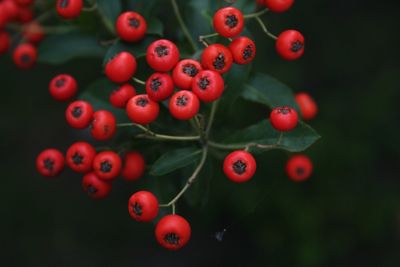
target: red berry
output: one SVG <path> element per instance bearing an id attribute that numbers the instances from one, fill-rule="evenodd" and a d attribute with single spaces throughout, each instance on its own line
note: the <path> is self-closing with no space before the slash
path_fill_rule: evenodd
<path id="1" fill-rule="evenodd" d="M 112 184 L 108 182 L 102 180 L 98 178 L 98 176 L 93 172 L 87 174 L 83 177 L 82 184 L 83 189 L 88 195 L 88 196 L 94 199 L 102 199 L 108 196 L 112 188 Z"/>
<path id="2" fill-rule="evenodd" d="M 133 77 L 136 72 L 137 67 L 137 63 L 135 57 L 131 54 L 127 52 L 121 52 L 107 62 L 105 69 L 105 73 L 108 78 L 112 81 L 116 83 L 123 83 L 129 81 Z"/>
<path id="3" fill-rule="evenodd" d="M 20 8 L 18 13 L 18 17 L 17 18 L 19 22 L 23 23 L 27 23 L 32 21 L 33 19 L 33 13 L 31 9 L 29 8 L 27 8 L 23 7 L 25 8 Z M 0 15 L 1 17 L 1 13 Z"/>
<path id="4" fill-rule="evenodd" d="M 256 54 L 256 47 L 254 42 L 250 39 L 246 37 L 239 37 L 230 43 L 229 48 L 233 56 L 234 62 L 238 64 L 247 64 L 251 62 L 254 58 Z"/>
<path id="5" fill-rule="evenodd" d="M 194 79 L 192 85 L 192 91 L 198 98 L 204 102 L 208 103 L 216 100 L 220 98 L 224 90 L 224 81 L 220 74 L 214 71 L 208 70 L 202 70 Z"/>
<path id="6" fill-rule="evenodd" d="M 280 13 L 287 11 L 293 4 L 294 2 L 294 0 L 264 0 L 265 3 L 264 4 L 267 8 L 273 12 Z"/>
<path id="7" fill-rule="evenodd" d="M 65 114 L 67 122 L 71 127 L 78 129 L 83 129 L 89 127 L 92 121 L 94 112 L 93 108 L 91 104 L 85 101 L 75 101 L 70 104 L 66 110 Z"/>
<path id="8" fill-rule="evenodd" d="M 52 177 L 56 176 L 60 174 L 64 168 L 64 162 L 65 162 L 63 154 L 58 150 L 54 149 L 47 149 L 45 150 L 39 154 L 36 160 L 36 168 L 38 172 L 42 175 L 46 177 Z"/>
<path id="9" fill-rule="evenodd" d="M 188 242 L 190 238 L 191 234 L 191 228 L 187 220 L 182 217 L 178 215 L 167 215 L 160 220 L 156 226 L 155 232 L 156 238 L 159 244 L 165 248 L 172 250 L 177 250 L 185 246 Z"/>
<path id="10" fill-rule="evenodd" d="M 66 154 L 66 162 L 69 167 L 74 171 L 80 173 L 87 173 L 92 170 L 92 165 L 96 152 L 95 148 L 90 144 L 86 142 L 77 142 L 72 145 L 71 145 Z"/>
<path id="11" fill-rule="evenodd" d="M 177 92 L 171 97 L 169 104 L 169 110 L 173 117 L 180 120 L 188 120 L 194 117 L 198 112 L 200 107 L 200 103 L 198 98 L 195 94 L 190 91 L 184 90 Z"/>
<path id="12" fill-rule="evenodd" d="M 193 79 L 202 69 L 201 65 L 198 61 L 190 59 L 185 59 L 178 62 L 173 71 L 173 75 L 172 75 L 175 85 L 180 88 L 183 89 L 187 90 L 191 88 Z"/>
<path id="13" fill-rule="evenodd" d="M 223 170 L 226 176 L 232 181 L 238 183 L 242 183 L 247 181 L 251 179 L 254 175 L 256 171 L 256 162 L 254 158 L 251 154 L 247 152 L 242 150 L 238 150 L 231 153 L 225 158 L 223 166 Z"/>
<path id="14" fill-rule="evenodd" d="M 33 0 L 14 0 L 15 3 L 21 7 L 23 7 L 30 6 L 33 2 Z"/>
<path id="15" fill-rule="evenodd" d="M 166 99 L 173 93 L 174 89 L 174 84 L 172 79 L 170 75 L 163 73 L 153 73 L 148 79 L 146 83 L 146 91 L 150 99 L 154 101 L 162 101 Z"/>
<path id="16" fill-rule="evenodd" d="M 301 57 L 304 53 L 304 39 L 303 35 L 299 32 L 295 30 L 288 30 L 281 33 L 276 41 L 276 50 L 279 55 L 284 59 L 290 61 L 295 60 Z"/>
<path id="17" fill-rule="evenodd" d="M 168 40 L 162 39 L 154 42 L 147 48 L 146 58 L 147 62 L 151 68 L 159 72 L 167 72 L 171 70 L 176 65 L 179 60 L 180 54 L 178 49 L 176 45 L 172 42 Z"/>
<path id="18" fill-rule="evenodd" d="M 243 15 L 241 11 L 233 7 L 226 7 L 218 10 L 215 14 L 213 20 L 213 25 L 216 32 L 225 37 L 230 38 L 234 37 L 240 34 L 244 27 L 244 19 Z"/>
<path id="19" fill-rule="evenodd" d="M 93 161 L 93 170 L 96 175 L 102 180 L 106 181 L 110 181 L 113 180 L 120 174 L 122 166 L 122 162 L 120 157 L 117 153 L 110 151 L 103 151 L 105 152 L 101 152 L 96 155 Z"/>
<path id="20" fill-rule="evenodd" d="M 57 3 L 56 9 L 59 15 L 64 18 L 66 19 L 70 19 L 75 18 L 79 16 L 82 10 L 83 6 L 83 0 L 58 0 Z"/>
<path id="21" fill-rule="evenodd" d="M 127 181 L 133 181 L 137 180 L 142 177 L 145 171 L 145 160 L 143 156 L 138 152 L 128 152 L 125 156 L 124 161 L 124 165 L 122 171 L 122 177 Z"/>
<path id="22" fill-rule="evenodd" d="M 43 39 L 45 35 L 42 27 L 39 23 L 35 22 L 32 22 L 23 27 L 23 36 L 25 39 L 31 43 L 37 44 L 38 43 Z"/>
<path id="23" fill-rule="evenodd" d="M 312 97 L 307 93 L 303 92 L 304 93 L 299 93 L 295 95 L 295 100 L 300 109 L 301 113 L 302 116 L 304 120 L 310 120 L 314 118 L 317 114 L 318 112 L 318 108 L 316 103 Z"/>
<path id="24" fill-rule="evenodd" d="M 297 125 L 298 123 L 298 115 L 296 110 L 290 107 L 277 107 L 272 110 L 272 111 L 270 115 L 270 120 L 271 124 L 276 130 L 284 132 L 293 130 Z"/>
<path id="25" fill-rule="evenodd" d="M 8 18 L 5 10 L 2 6 L 1 4 L 3 3 L 0 3 L 0 30 L 1 30 L 5 27 L 8 22 Z"/>
<path id="26" fill-rule="evenodd" d="M 118 89 L 113 91 L 110 96 L 109 100 L 112 105 L 117 108 L 122 108 L 123 110 L 126 106 L 126 105 L 129 100 L 130 99 L 136 95 L 136 91 L 134 87 L 129 84 L 125 84 L 121 86 Z"/>
<path id="27" fill-rule="evenodd" d="M 128 205 L 128 210 L 131 217 L 135 220 L 139 222 L 148 222 L 152 221 L 157 217 L 159 209 L 158 199 L 150 192 L 146 191 L 139 191 L 132 195 L 129 200 Z"/>
<path id="28" fill-rule="evenodd" d="M 0 9 L 2 9 L 4 10 L 5 20 L 8 21 L 12 21 L 16 19 L 18 15 L 19 11 L 19 8 L 13 0 L 4 0 L 1 4 Z"/>
<path id="29" fill-rule="evenodd" d="M 159 104 L 156 102 L 150 99 L 148 95 L 142 94 L 134 97 L 129 100 L 126 109 L 128 117 L 135 123 L 145 125 L 149 124 L 155 120 L 156 120 L 159 114 Z"/>
<path id="30" fill-rule="evenodd" d="M 146 33 L 147 29 L 147 25 L 145 19 L 138 13 L 129 11 L 121 14 L 118 18 L 116 24 L 116 29 L 119 36 L 122 40 L 129 42 L 135 42 L 139 41 L 143 38 Z"/>
<path id="31" fill-rule="evenodd" d="M 228 48 L 220 44 L 213 44 L 204 49 L 202 56 L 202 64 L 205 69 L 213 70 L 218 72 L 222 74 L 228 71 L 231 67 L 233 62 L 233 58 L 232 54 Z"/>
<path id="32" fill-rule="evenodd" d="M 17 67 L 24 69 L 26 69 L 30 68 L 36 63 L 37 55 L 37 50 L 33 45 L 29 44 L 19 44 L 15 49 L 13 53 L 13 60 Z"/>
<path id="33" fill-rule="evenodd" d="M 58 101 L 68 101 L 76 95 L 78 86 L 76 81 L 71 75 L 65 74 L 60 74 L 62 75 L 58 75 L 52 79 L 49 85 L 49 88 L 50 94 L 53 98 L 54 99 Z"/>
<path id="34" fill-rule="evenodd" d="M 312 162 L 307 156 L 303 155 L 296 155 L 291 157 L 288 161 L 286 165 L 286 172 L 289 177 L 292 181 L 299 182 L 301 182 L 307 180 L 311 175 L 313 170 L 313 166 Z"/>
<path id="35" fill-rule="evenodd" d="M 112 138 L 116 130 L 116 120 L 113 114 L 110 112 L 106 110 L 98 110 L 100 111 L 96 111 L 93 115 L 93 119 L 91 125 L 91 133 L 94 139 L 100 141 L 104 141 Z"/>
<path id="36" fill-rule="evenodd" d="M 10 35 L 6 32 L 1 32 L 0 30 L 0 55 L 7 52 L 10 47 Z"/>

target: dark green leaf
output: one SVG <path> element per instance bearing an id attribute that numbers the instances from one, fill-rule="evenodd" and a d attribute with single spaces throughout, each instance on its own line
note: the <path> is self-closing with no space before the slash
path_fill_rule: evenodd
<path id="1" fill-rule="evenodd" d="M 115 32 L 115 28 L 114 26 L 116 21 L 118 17 L 122 11 L 121 1 L 119 0 L 97 0 L 97 4 L 103 20 L 108 29 L 112 32 Z"/>
<path id="2" fill-rule="evenodd" d="M 164 35 L 163 34 L 163 23 L 157 18 L 154 17 L 149 20 L 148 21 L 147 30 L 147 34 L 152 34 L 160 36 Z"/>

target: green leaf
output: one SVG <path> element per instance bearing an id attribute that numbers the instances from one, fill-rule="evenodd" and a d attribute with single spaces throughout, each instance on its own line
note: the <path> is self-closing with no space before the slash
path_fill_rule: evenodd
<path id="1" fill-rule="evenodd" d="M 194 147 L 186 147 L 188 148 L 183 148 L 167 152 L 163 155 L 153 164 L 149 174 L 156 176 L 161 176 L 172 172 L 176 170 L 184 167 L 200 159 L 202 151 L 201 149 Z"/>
<path id="2" fill-rule="evenodd" d="M 164 29 L 163 24 L 158 18 L 152 17 L 149 21 L 148 19 L 147 30 L 147 34 L 152 34 L 156 35 L 161 36 L 163 35 L 163 31 Z"/>
<path id="3" fill-rule="evenodd" d="M 107 27 L 111 32 L 115 32 L 115 23 L 118 17 L 122 11 L 121 1 L 119 0 L 97 0 L 97 4 L 99 9 L 99 11 L 104 22 Z"/>

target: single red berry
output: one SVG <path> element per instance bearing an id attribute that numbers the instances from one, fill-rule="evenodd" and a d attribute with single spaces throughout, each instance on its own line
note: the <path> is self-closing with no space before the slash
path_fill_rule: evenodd
<path id="1" fill-rule="evenodd" d="M 58 75 L 52 79 L 49 85 L 49 91 L 52 98 L 58 101 L 68 101 L 76 95 L 78 88 L 77 82 L 76 81 L 71 75 L 65 74 L 60 74 L 62 75 Z"/>
<path id="2" fill-rule="evenodd" d="M 8 22 L 8 17 L 6 13 L 6 11 L 2 6 L 0 1 L 0 30 L 1 30 L 5 27 Z"/>
<path id="3" fill-rule="evenodd" d="M 91 133 L 94 139 L 100 141 L 104 141 L 112 138 L 116 130 L 116 120 L 113 114 L 110 112 L 106 110 L 98 110 L 100 111 L 96 111 L 93 115 L 93 119 L 91 125 Z"/>
<path id="4" fill-rule="evenodd" d="M 178 62 L 173 71 L 173 80 L 176 86 L 182 89 L 187 90 L 191 88 L 193 79 L 202 69 L 201 65 L 198 61 L 190 59 L 185 59 Z"/>
<path id="5" fill-rule="evenodd" d="M 137 67 L 137 63 L 135 57 L 131 54 L 127 52 L 121 52 L 107 62 L 105 69 L 105 73 L 108 78 L 112 81 L 116 83 L 123 83 L 129 81 L 133 77 L 136 72 Z"/>
<path id="6" fill-rule="evenodd" d="M 233 7 L 226 7 L 218 10 L 215 14 L 213 18 L 213 25 L 216 32 L 225 37 L 230 38 L 234 37 L 240 34 L 244 27 L 244 19 L 243 15 L 241 11 Z"/>
<path id="7" fill-rule="evenodd" d="M 238 150 L 231 153 L 225 158 L 223 166 L 223 170 L 226 176 L 232 181 L 238 183 L 242 183 L 247 181 L 251 179 L 254 175 L 256 171 L 256 162 L 253 156 L 248 152 L 242 150 Z"/>
<path id="8" fill-rule="evenodd" d="M 151 192 L 145 191 L 139 191 L 132 195 L 129 200 L 128 205 L 128 210 L 131 217 L 135 220 L 139 222 L 148 222 L 152 221 L 157 217 L 159 209 L 159 204 L 157 198 Z"/>
<path id="9" fill-rule="evenodd" d="M 187 220 L 182 217 L 178 215 L 168 215 L 164 217 L 157 223 L 155 231 L 156 238 L 159 244 L 165 248 L 172 250 L 177 250 L 185 246 L 188 242 L 190 238 L 191 234 L 191 229 L 190 225 Z"/>
<path id="10" fill-rule="evenodd" d="M 118 89 L 113 91 L 110 96 L 109 100 L 112 105 L 117 108 L 122 108 L 122 109 L 126 108 L 126 105 L 129 100 L 130 99 L 136 95 L 136 91 L 134 87 L 129 84 L 125 84 L 121 86 Z"/>
<path id="11" fill-rule="evenodd" d="M 110 151 L 103 151 L 105 152 L 101 152 L 96 155 L 93 161 L 93 170 L 96 175 L 102 180 L 106 181 L 110 181 L 113 180 L 120 174 L 122 166 L 122 162 L 120 157 L 117 153 Z"/>
<path id="12" fill-rule="evenodd" d="M 314 100 L 308 93 L 303 92 L 301 93 L 296 94 L 295 99 L 296 102 L 300 109 L 301 113 L 302 116 L 304 120 L 309 120 L 314 119 L 318 112 L 318 107 L 315 101 Z"/>
<path id="13" fill-rule="evenodd" d="M 57 3 L 56 9 L 59 15 L 64 18 L 66 19 L 70 19 L 75 18 L 79 16 L 82 10 L 83 6 L 83 0 L 58 0 Z"/>
<path id="14" fill-rule="evenodd" d="M 233 57 L 231 51 L 226 47 L 220 44 L 213 44 L 204 49 L 202 56 L 202 64 L 205 69 L 213 70 L 218 72 L 218 73 L 222 74 L 226 72 L 231 68 L 233 61 Z"/>
<path id="15" fill-rule="evenodd" d="M 291 157 L 288 161 L 286 165 L 286 172 L 289 178 L 293 181 L 297 182 L 301 182 L 307 180 L 311 175 L 313 170 L 313 166 L 312 162 L 309 157 L 308 157 L 304 155 L 296 155 Z"/>
<path id="16" fill-rule="evenodd" d="M 198 98 L 195 94 L 190 91 L 185 90 L 181 90 L 181 91 L 175 93 L 171 98 L 169 102 L 169 110 L 173 117 L 180 120 L 188 120 L 194 117 L 198 112 L 200 107 L 200 103 Z"/>
<path id="17" fill-rule="evenodd" d="M 12 21 L 16 19 L 18 15 L 19 11 L 19 8 L 16 3 L 12 0 L 2 0 L 4 1 L 0 3 L 1 5 L 1 7 L 0 8 L 4 10 L 5 20 L 8 21 Z"/>
<path id="18" fill-rule="evenodd" d="M 164 39 L 160 39 L 152 43 L 147 49 L 146 58 L 147 62 L 151 68 L 159 72 L 167 72 L 174 68 L 179 60 L 180 54 L 178 49 L 176 45 L 172 42 Z"/>
<path id="19" fill-rule="evenodd" d="M 146 83 L 146 90 L 148 97 L 154 101 L 162 101 L 166 99 L 173 93 L 174 89 L 174 84 L 172 79 L 170 75 L 165 73 L 153 73 L 148 79 Z"/>
<path id="20" fill-rule="evenodd" d="M 0 55 L 7 52 L 10 47 L 11 42 L 10 41 L 10 36 L 7 32 L 3 31 L 0 31 Z"/>
<path id="21" fill-rule="evenodd" d="M 39 154 L 36 160 L 36 168 L 38 172 L 42 175 L 46 177 L 52 177 L 56 176 L 60 174 L 64 168 L 64 166 L 65 160 L 63 155 L 59 150 L 53 149 L 47 149 L 45 150 Z"/>
<path id="22" fill-rule="evenodd" d="M 65 114 L 66 119 L 68 124 L 72 127 L 76 129 L 83 129 L 89 127 L 92 121 L 94 112 L 92 105 L 88 102 L 79 100 L 79 101 L 72 102 L 67 108 Z"/>
<path id="23" fill-rule="evenodd" d="M 287 11 L 293 4 L 294 2 L 294 0 L 264 0 L 265 3 L 264 4 L 267 8 L 273 12 L 280 13 Z"/>
<path id="24" fill-rule="evenodd" d="M 94 172 L 90 172 L 83 177 L 82 184 L 83 189 L 88 195 L 90 197 L 97 200 L 98 199 L 102 199 L 108 196 L 112 188 L 112 184 L 109 182 L 101 180 Z"/>
<path id="25" fill-rule="evenodd" d="M 33 12 L 30 8 L 22 7 L 24 8 L 20 8 L 18 14 L 17 18 L 19 22 L 23 23 L 27 23 L 32 21 L 33 19 Z"/>
<path id="26" fill-rule="evenodd" d="M 34 0 L 14 0 L 14 1 L 18 6 L 22 7 L 26 7 L 32 5 L 33 1 Z"/>
<path id="27" fill-rule="evenodd" d="M 95 148 L 90 144 L 86 142 L 77 142 L 73 144 L 72 144 L 67 151 L 66 156 L 66 162 L 69 167 L 74 171 L 80 173 L 87 173 L 92 170 L 92 165 L 96 152 Z"/>
<path id="28" fill-rule="evenodd" d="M 276 50 L 279 55 L 284 59 L 290 61 L 295 60 L 301 57 L 304 53 L 304 45 L 305 41 L 303 35 L 299 32 L 295 30 L 288 30 L 281 33 L 276 41 Z"/>
<path id="29" fill-rule="evenodd" d="M 159 104 L 156 102 L 150 99 L 148 95 L 142 94 L 134 97 L 129 100 L 126 109 L 128 117 L 135 123 L 145 125 L 149 124 L 155 120 L 156 120 L 159 114 Z"/>
<path id="30" fill-rule="evenodd" d="M 32 67 L 36 62 L 37 56 L 37 49 L 32 45 L 27 43 L 25 44 L 21 44 L 16 47 L 13 53 L 13 60 L 16 66 L 23 69 L 27 69 Z"/>
<path id="31" fill-rule="evenodd" d="M 147 29 L 147 24 L 145 20 L 139 13 L 129 11 L 121 14 L 118 18 L 116 22 L 116 29 L 119 36 L 122 40 L 129 42 L 136 42 L 141 40 L 145 36 Z"/>
<path id="32" fill-rule="evenodd" d="M 284 132 L 293 130 L 297 125 L 298 123 L 298 115 L 296 110 L 290 107 L 277 107 L 273 109 L 270 115 L 270 120 L 271 124 L 276 130 Z"/>
<path id="33" fill-rule="evenodd" d="M 145 171 L 145 169 L 146 165 L 145 160 L 141 153 L 137 152 L 133 151 L 135 152 L 127 152 L 124 158 L 124 162 L 121 176 L 127 181 L 133 181 L 137 180 L 142 177 Z"/>
<path id="34" fill-rule="evenodd" d="M 38 43 L 43 40 L 43 39 L 45 35 L 42 27 L 39 23 L 35 22 L 32 22 L 24 26 L 23 31 L 23 37 L 28 41 L 31 43 L 37 44 Z"/>
<path id="35" fill-rule="evenodd" d="M 204 102 L 208 103 L 216 100 L 220 98 L 224 90 L 224 81 L 220 74 L 214 71 L 208 70 L 202 70 L 194 79 L 192 85 L 192 91 L 198 98 Z"/>
<path id="36" fill-rule="evenodd" d="M 229 48 L 233 56 L 234 62 L 238 64 L 247 64 L 251 62 L 255 57 L 256 53 L 256 47 L 254 42 L 250 39 L 246 37 L 238 37 L 230 43 Z"/>

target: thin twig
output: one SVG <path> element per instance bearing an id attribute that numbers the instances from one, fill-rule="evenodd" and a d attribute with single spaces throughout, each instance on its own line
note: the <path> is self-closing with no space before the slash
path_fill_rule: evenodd
<path id="1" fill-rule="evenodd" d="M 177 18 L 182 30 L 184 34 L 188 40 L 194 51 L 196 51 L 198 50 L 198 46 L 197 45 L 194 41 L 183 19 L 178 6 L 176 0 L 171 0 L 171 3 L 173 7 L 174 12 Z"/>
<path id="2" fill-rule="evenodd" d="M 275 40 L 278 39 L 277 36 L 276 36 L 270 32 L 269 31 L 266 26 L 263 22 L 259 17 L 255 17 L 256 20 L 259 24 L 264 32 L 270 37 Z"/>

